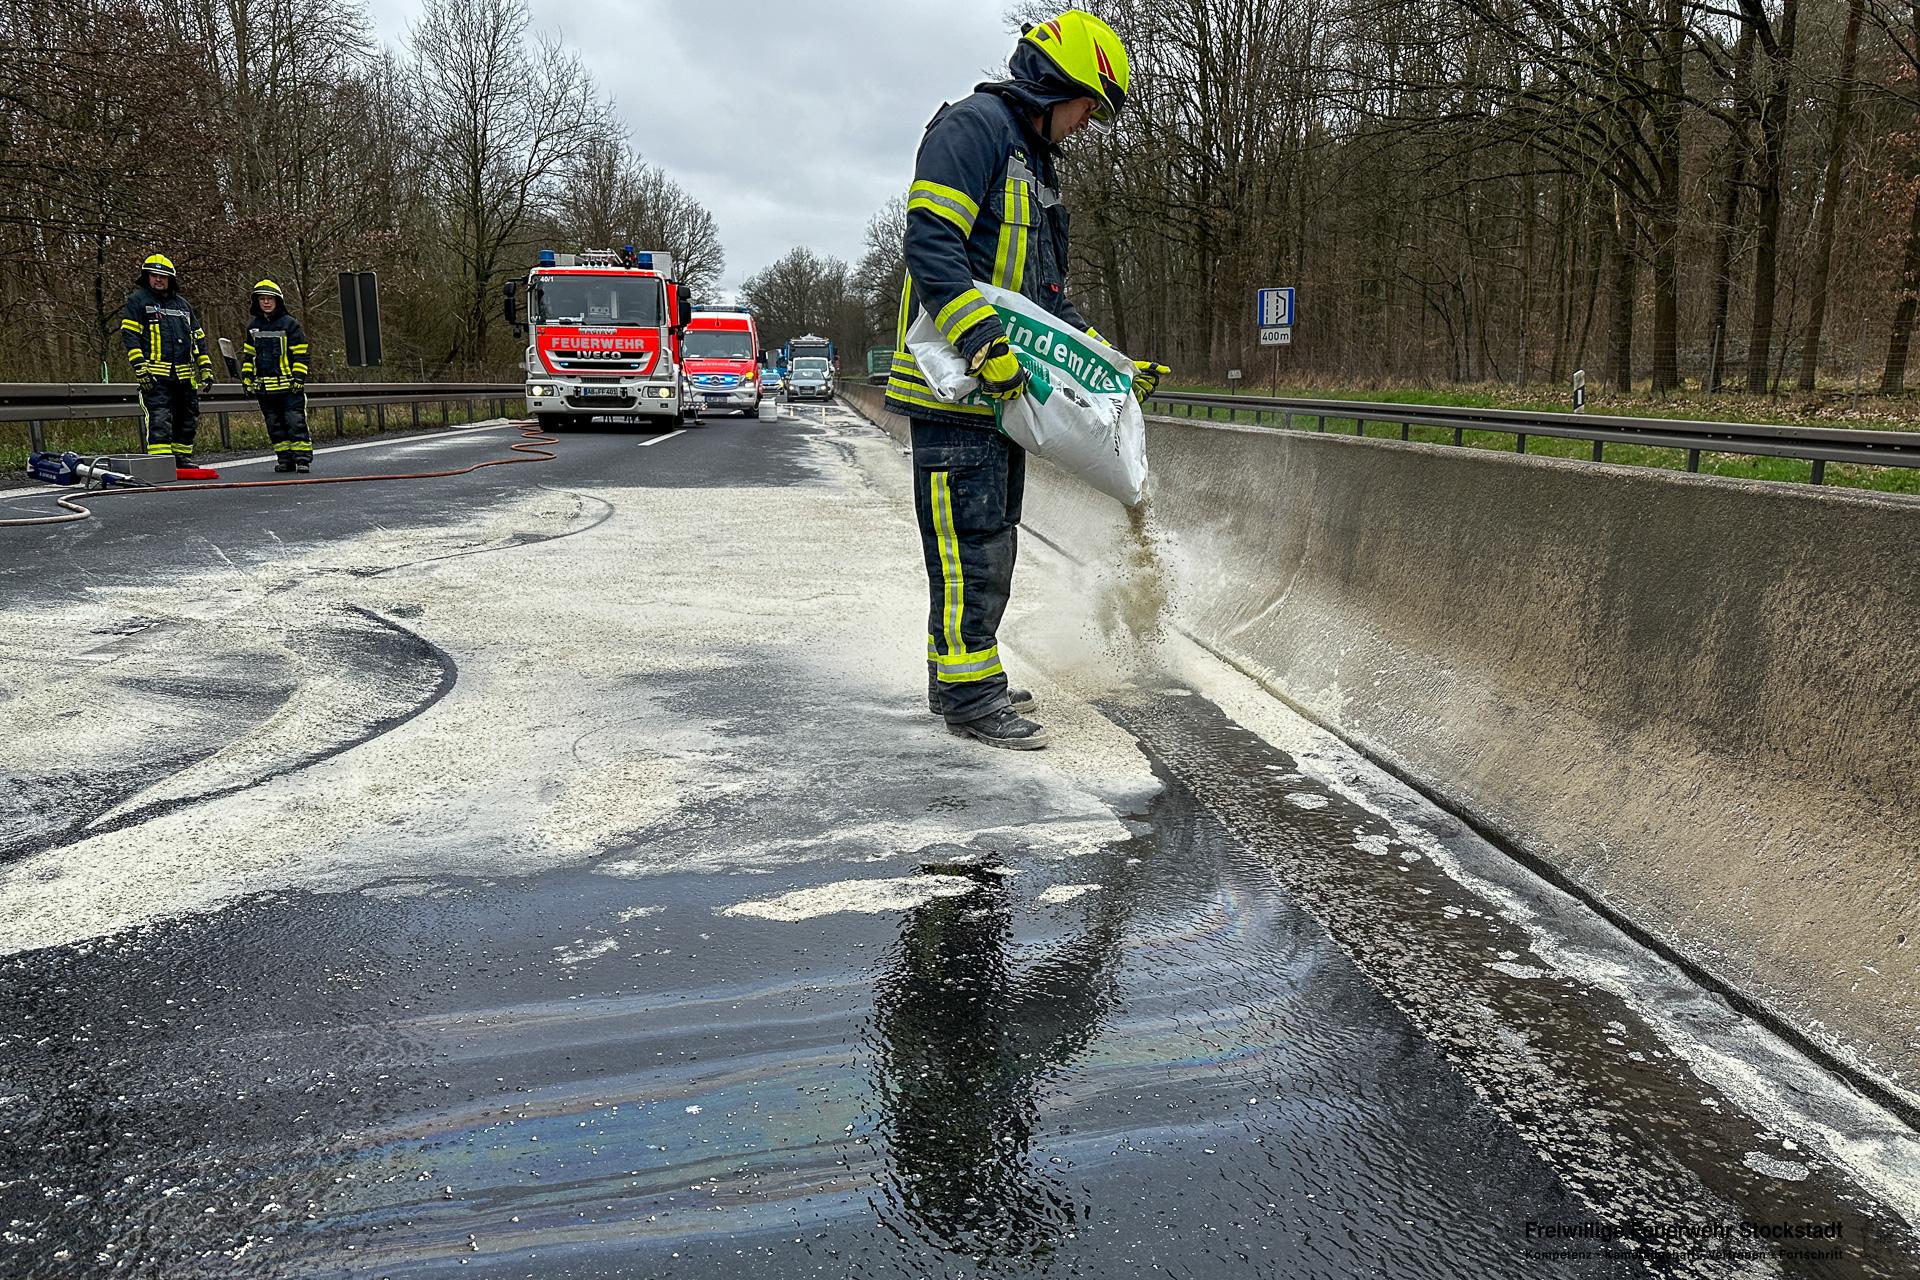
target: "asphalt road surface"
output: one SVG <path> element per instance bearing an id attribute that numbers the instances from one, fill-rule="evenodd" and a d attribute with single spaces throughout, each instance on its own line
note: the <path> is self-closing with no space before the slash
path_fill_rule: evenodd
<path id="1" fill-rule="evenodd" d="M 612 428 L 566 433 L 553 460 L 435 481 L 150 495 L 105 500 L 88 523 L 0 532 L 0 1277 L 1341 1277 L 1914 1276 L 1920 1153 L 1909 1130 L 1169 629 L 1128 630 L 1120 580 L 1030 537 L 1005 640 L 1060 745 L 1039 755 L 998 752 L 952 737 L 924 708 L 924 585 L 900 449 L 840 405 L 665 434 Z M 506 424 L 320 453 L 317 476 L 457 466 L 502 454 L 518 433 Z M 0 515 L 47 507 L 43 494 L 6 492 Z"/>

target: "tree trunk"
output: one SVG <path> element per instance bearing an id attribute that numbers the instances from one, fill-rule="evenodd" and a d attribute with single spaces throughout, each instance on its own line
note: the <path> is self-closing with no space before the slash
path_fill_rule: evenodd
<path id="1" fill-rule="evenodd" d="M 1654 112 L 1656 187 L 1651 223 L 1654 299 L 1652 388 L 1658 395 L 1678 388 L 1678 248 L 1682 174 L 1681 138 L 1683 114 L 1685 26 L 1681 0 L 1665 0 L 1659 48 L 1663 92 Z"/>
<path id="2" fill-rule="evenodd" d="M 1710 353 L 1706 390 L 1711 393 L 1723 391 L 1726 379 L 1734 244 L 1751 145 L 1745 128 L 1752 116 L 1751 70 L 1756 30 L 1751 22 L 1743 23 L 1734 58 L 1735 110 L 1738 127 L 1729 141 L 1728 156 L 1717 203 L 1713 274 L 1714 296 L 1710 314 Z"/>
<path id="3" fill-rule="evenodd" d="M 1612 271 L 1610 300 L 1611 324 L 1608 357 L 1610 380 L 1615 390 L 1622 394 L 1631 394 L 1633 387 L 1633 344 L 1636 265 L 1630 240 L 1633 224 L 1624 209 L 1619 209 L 1611 236 Z"/>
<path id="4" fill-rule="evenodd" d="M 1762 133 L 1761 166 L 1758 176 L 1758 237 L 1755 253 L 1751 318 L 1746 371 L 1747 391 L 1762 394 L 1768 390 L 1768 370 L 1772 347 L 1778 271 L 1778 248 L 1784 151 L 1791 104 L 1790 92 L 1798 0 L 1784 0 L 1779 26 L 1766 50 L 1771 74 L 1768 97 L 1761 116 Z"/>
<path id="5" fill-rule="evenodd" d="M 1915 183 L 1903 262 L 1901 283 L 1890 329 L 1887 353 L 1880 389 L 1884 394 L 1904 391 L 1904 381 L 1917 307 L 1920 302 L 1920 183 Z"/>
<path id="6" fill-rule="evenodd" d="M 1808 393 L 1815 389 L 1827 302 L 1837 209 L 1843 189 L 1845 159 L 1854 95 L 1854 81 L 1865 0 L 1850 0 L 1841 57 L 1824 184 L 1816 225 L 1810 312 L 1801 347 L 1797 388 Z"/>

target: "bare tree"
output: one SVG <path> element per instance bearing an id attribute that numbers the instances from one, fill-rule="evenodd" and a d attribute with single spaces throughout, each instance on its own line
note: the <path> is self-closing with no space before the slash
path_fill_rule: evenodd
<path id="1" fill-rule="evenodd" d="M 605 133 L 605 110 L 580 59 L 553 40 L 531 38 L 525 0 L 428 0 L 410 31 L 409 44 L 420 85 L 417 105 L 436 195 L 445 214 L 440 239 L 460 274 L 462 327 L 440 364 L 470 366 L 485 362 L 495 307 L 495 285 L 504 277 L 509 248 L 524 234 L 531 216 L 554 197 L 560 181 Z"/>
<path id="2" fill-rule="evenodd" d="M 647 164 L 625 141 L 610 134 L 594 139 L 563 178 L 554 210 L 561 235 L 584 246 L 615 246 L 631 243 L 638 248 L 672 253 L 677 273 L 696 298 L 712 289 L 724 268 L 724 252 L 712 214 L 658 167 Z"/>

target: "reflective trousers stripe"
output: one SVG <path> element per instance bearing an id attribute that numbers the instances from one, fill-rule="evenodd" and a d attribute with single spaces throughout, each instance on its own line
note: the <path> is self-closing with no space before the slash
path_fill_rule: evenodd
<path id="1" fill-rule="evenodd" d="M 961 653 L 966 650 L 961 635 L 961 621 L 964 608 L 964 576 L 951 502 L 950 473 L 945 471 L 929 472 L 929 501 L 942 570 L 943 584 L 943 626 L 947 653 Z"/>
<path id="2" fill-rule="evenodd" d="M 981 652 L 963 652 L 943 655 L 939 653 L 933 637 L 929 636 L 928 659 L 935 664 L 935 678 L 946 683 L 969 683 L 1003 673 L 1004 668 L 999 659 L 997 645 Z"/>

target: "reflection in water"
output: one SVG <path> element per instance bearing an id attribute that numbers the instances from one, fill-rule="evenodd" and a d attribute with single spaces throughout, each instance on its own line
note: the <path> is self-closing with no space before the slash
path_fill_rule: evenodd
<path id="1" fill-rule="evenodd" d="M 970 875 L 983 887 L 974 893 L 933 901 L 907 914 L 895 964 L 879 984 L 873 1029 L 881 1120 L 891 1168 L 883 1211 L 896 1232 L 977 1257 L 1043 1254 L 1087 1215 L 1087 1206 L 1031 1149 L 1042 1087 L 1091 1043 L 1116 1000 L 1119 942 L 1131 894 L 1118 880 L 1132 878 L 1116 865 L 1104 891 L 1089 895 L 1089 920 L 1083 931 L 1064 943 L 1031 948 L 1024 961 L 1012 937 L 1012 901 L 1003 877 L 978 866 L 938 868 Z"/>

